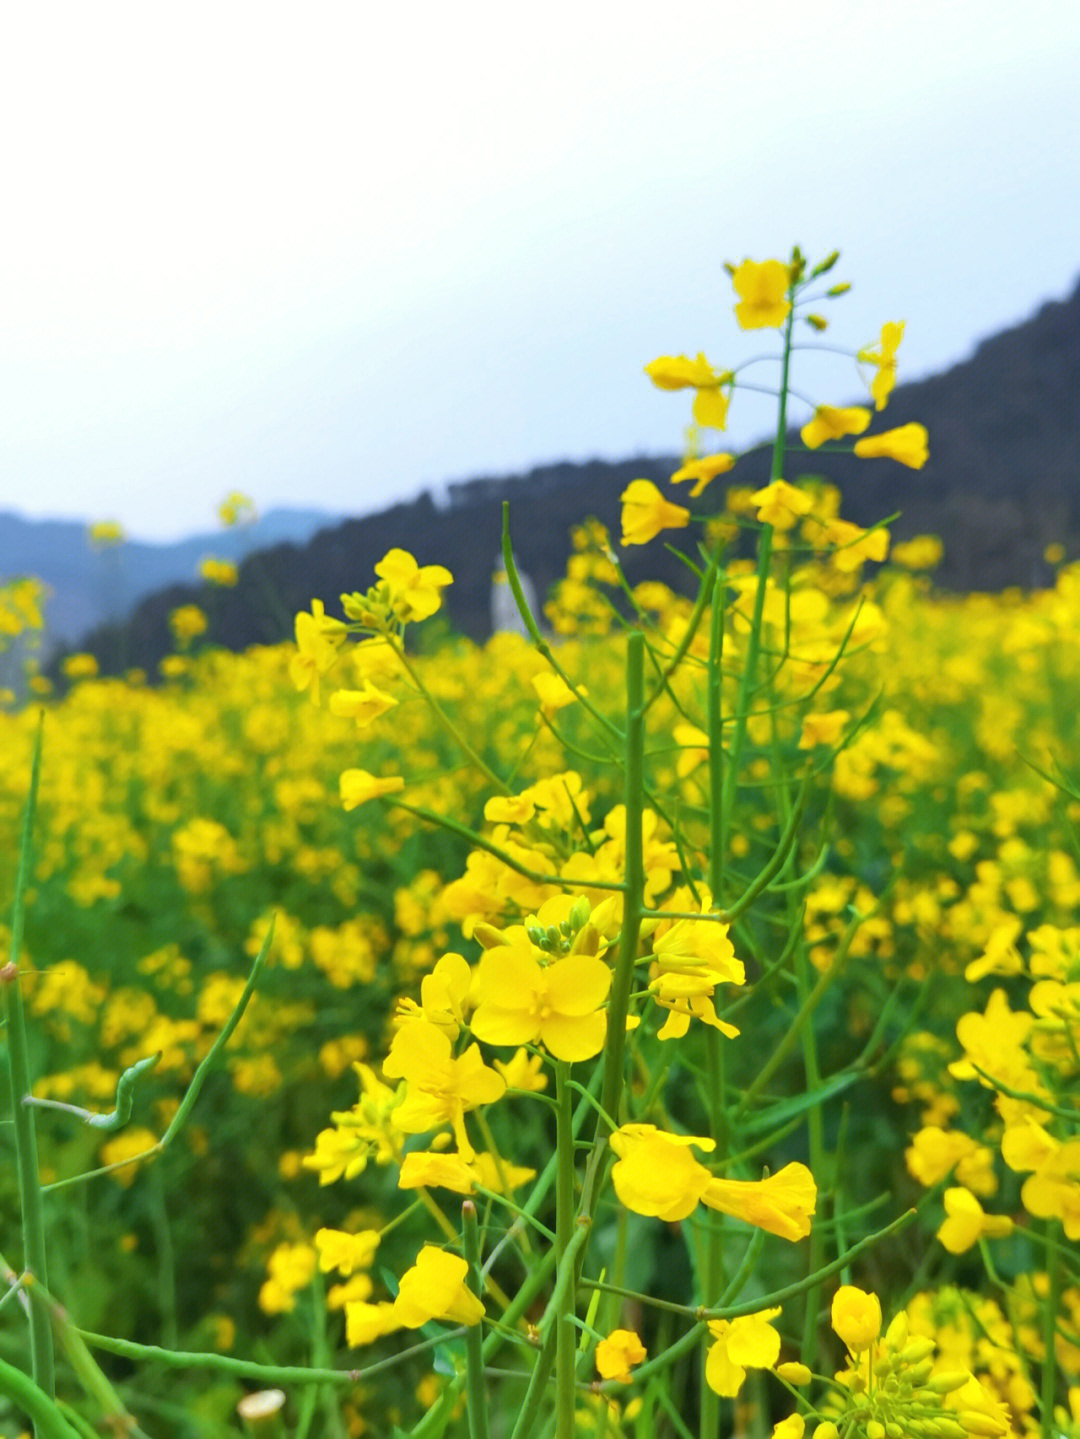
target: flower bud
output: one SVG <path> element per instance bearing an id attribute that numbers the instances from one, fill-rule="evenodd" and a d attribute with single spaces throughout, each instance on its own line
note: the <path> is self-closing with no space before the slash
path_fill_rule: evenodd
<path id="1" fill-rule="evenodd" d="M 812 1439 L 839 1439 L 839 1433 L 838 1426 L 832 1421 L 823 1421 L 817 1425 L 812 1434 Z"/>
<path id="2" fill-rule="evenodd" d="M 885 1439 L 885 1427 L 879 1420 L 871 1420 L 866 1424 L 865 1433 L 868 1439 Z"/>
<path id="3" fill-rule="evenodd" d="M 788 1362 L 777 1365 L 774 1372 L 782 1379 L 793 1385 L 800 1386 L 809 1384 L 813 1378 L 811 1369 L 804 1364 L 797 1362 Z"/>
<path id="4" fill-rule="evenodd" d="M 881 1307 L 877 1296 L 850 1285 L 843 1285 L 836 1291 L 831 1308 L 831 1320 L 833 1329 L 852 1353 L 859 1353 L 870 1348 L 878 1337 L 881 1327 Z"/>
<path id="5" fill-rule="evenodd" d="M 940 1417 L 930 1421 L 932 1433 L 939 1439 L 967 1439 L 966 1431 L 960 1424 L 951 1418 Z"/>
<path id="6" fill-rule="evenodd" d="M 911 1386 L 918 1387 L 924 1386 L 931 1377 L 933 1366 L 933 1360 L 928 1358 L 909 1368 L 906 1376 Z"/>
<path id="7" fill-rule="evenodd" d="M 930 1378 L 926 1383 L 926 1387 L 936 1394 L 946 1395 L 963 1386 L 972 1377 L 968 1371 L 942 1371 Z"/>
<path id="8" fill-rule="evenodd" d="M 569 923 L 574 931 L 580 930 L 590 917 L 591 911 L 591 906 L 587 897 L 579 896 L 574 902 L 569 912 Z"/>
<path id="9" fill-rule="evenodd" d="M 935 1347 L 934 1341 L 925 1336 L 917 1336 L 904 1347 L 899 1356 L 903 1363 L 909 1365 L 917 1364 L 934 1353 Z"/>
<path id="10" fill-rule="evenodd" d="M 908 1318 L 906 1312 L 901 1310 L 894 1317 L 888 1327 L 885 1337 L 885 1344 L 888 1349 L 895 1352 L 901 1351 L 907 1343 L 908 1335 Z"/>
<path id="11" fill-rule="evenodd" d="M 983 1436 L 999 1436 L 1007 1433 L 1007 1427 L 1004 1422 L 995 1416 L 977 1410 L 959 1410 L 956 1415 L 957 1420 L 970 1435 Z"/>

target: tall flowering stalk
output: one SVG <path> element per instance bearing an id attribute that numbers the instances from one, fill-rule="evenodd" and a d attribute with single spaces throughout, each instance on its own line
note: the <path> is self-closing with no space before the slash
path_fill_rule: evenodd
<path id="1" fill-rule="evenodd" d="M 684 559 L 700 581 L 696 599 L 672 626 L 654 621 L 603 536 L 590 565 L 628 601 L 623 712 L 604 713 L 542 630 L 524 595 L 504 514 L 503 566 L 538 661 L 539 723 L 573 753 L 586 753 L 562 726 L 568 706 L 607 756 L 617 800 L 598 827 L 592 795 L 574 770 L 525 784 L 490 757 L 425 686 L 406 652 L 407 625 L 435 613 L 450 573 L 397 550 L 376 568 L 378 583 L 344 598 L 345 622 L 326 619 L 319 601 L 296 621 L 301 650 L 293 677 L 317 702 L 353 634 L 392 662 L 359 669 L 378 697 L 369 717 L 400 703 L 423 702 L 489 790 L 483 829 L 411 801 L 406 776 L 346 772 L 341 791 L 347 809 L 371 799 L 447 830 L 471 847 L 466 869 L 443 899 L 469 949 L 441 960 L 402 1015 L 383 1073 L 403 1080 L 383 1122 L 412 1136 L 450 1126 L 458 1149 L 410 1150 L 401 1171 L 485 1200 L 488 1216 L 503 1205 L 515 1223 L 483 1262 L 497 1232 L 467 1202 L 464 1250 L 484 1307 L 466 1319 L 468 1362 L 412 1433 L 424 1439 L 443 1433 L 467 1384 L 471 1411 L 479 1404 L 480 1372 L 507 1339 L 524 1292 L 539 1309 L 526 1340 L 514 1439 L 529 1439 L 549 1415 L 558 1439 L 570 1439 L 580 1425 L 587 1357 L 595 1351 L 603 1415 L 618 1385 L 667 1371 L 708 1333 L 717 1342 L 700 1361 L 699 1430 L 704 1439 L 718 1431 L 721 1398 L 735 1394 L 747 1366 L 775 1367 L 781 1344 L 770 1321 L 804 1298 L 804 1348 L 812 1355 L 820 1285 L 844 1263 L 814 1231 L 817 1182 L 828 1158 L 814 1094 L 825 1084 L 811 1021 L 828 981 L 809 966 L 799 900 L 820 868 L 802 839 L 815 788 L 854 726 L 817 708 L 817 695 L 847 656 L 859 611 L 838 636 L 800 618 L 823 610 L 792 588 L 794 562 L 823 587 L 850 594 L 865 559 L 888 548 L 885 531 L 863 531 L 820 509 L 811 491 L 785 480 L 795 325 L 826 326 L 807 306 L 847 287 L 813 293 L 837 256 L 811 269 L 797 249 L 790 258 L 730 266 L 740 328 L 781 330 L 777 419 L 769 481 L 742 508 L 757 537 L 751 567 L 730 547 L 738 528 L 668 499 L 652 481 L 634 480 L 623 496 L 623 546 L 703 524 L 703 541 Z M 789 1028 L 774 1040 L 774 1065 L 800 1046 L 807 1096 L 793 1106 L 732 1090 L 726 1053 L 741 1031 L 725 1017 L 740 986 L 751 1017 L 760 1014 L 739 948 L 770 986 L 786 974 L 798 1003 Z M 627 1213 L 683 1225 L 696 1297 L 683 1307 L 625 1287 Z M 645 369 L 660 390 L 693 390 L 697 430 L 723 429 L 742 371 L 717 369 L 704 356 L 661 356 Z M 739 1294 L 752 1279 L 760 1241 L 732 1265 L 733 1220 L 796 1245 L 810 1236 L 809 1262 L 802 1279 L 748 1311 Z M 541 1104 L 553 1129 L 553 1154 L 524 1203 L 508 1192 L 515 1143 L 503 1111 Z M 690 1316 L 691 1328 L 651 1355 L 632 1329 L 597 1330 L 601 1297 L 605 1316 L 628 1303 Z M 657 779 L 670 724 L 682 754 L 706 760 L 696 805 Z M 817 406 L 803 430 L 807 449 L 866 431 L 870 412 Z M 474 1087 L 464 1108 L 454 1066 L 480 1051 L 503 1048 L 507 1090 Z M 693 481 L 692 502 L 737 463 L 733 454 L 692 452 L 670 480 Z M 811 1167 L 795 1159 L 764 1173 L 752 1156 L 777 1146 L 791 1121 L 807 1123 Z M 667 1099 L 693 1074 L 708 1134 L 684 1135 Z M 926 432 L 856 443 L 856 453 L 915 463 Z M 499 1296 L 489 1269 L 516 1248 L 530 1275 L 515 1297 Z M 875 369 L 874 399 L 885 404 L 899 336 L 889 333 L 880 350 L 858 355 Z M 618 1212 L 615 1269 L 597 1268 L 596 1237 L 612 1204 Z M 385 1332 L 378 1304 L 346 1305 L 354 1338 Z M 309 1163 L 339 1173 L 341 1145 L 326 1131 Z M 486 1179 L 469 1128 L 475 1124 L 493 1156 Z M 784 926 L 779 955 L 762 947 L 767 922 Z M 334 713 L 362 713 L 346 690 L 329 697 Z M 739 862 L 754 850 L 746 812 L 764 836 L 751 871 Z M 683 786 L 698 764 L 678 759 Z"/>

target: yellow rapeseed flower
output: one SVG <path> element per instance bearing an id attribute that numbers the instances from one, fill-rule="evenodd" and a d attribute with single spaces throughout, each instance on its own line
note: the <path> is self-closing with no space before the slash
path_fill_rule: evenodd
<path id="1" fill-rule="evenodd" d="M 833 1329 L 852 1354 L 858 1354 L 870 1348 L 880 1336 L 882 1321 L 881 1306 L 878 1297 L 855 1286 L 845 1285 L 839 1287 L 834 1296 L 831 1308 L 831 1321 Z"/>
<path id="2" fill-rule="evenodd" d="M 895 386 L 896 376 L 896 352 L 903 336 L 905 322 L 886 322 L 882 328 L 879 349 L 867 347 L 858 352 L 857 358 L 859 362 L 871 365 L 876 369 L 870 387 L 878 412 L 885 408 L 889 396 Z"/>
<path id="3" fill-rule="evenodd" d="M 209 583 L 225 587 L 235 586 L 238 581 L 238 570 L 236 564 L 230 561 L 208 557 L 202 561 L 199 568 L 201 576 Z"/>
<path id="4" fill-rule="evenodd" d="M 354 719 L 358 728 L 364 728 L 399 702 L 396 699 L 380 690 L 369 681 L 365 681 L 360 690 L 337 690 L 330 696 L 329 705 L 330 712 L 341 717 Z"/>
<path id="5" fill-rule="evenodd" d="M 800 430 L 802 441 L 809 449 L 815 449 L 827 441 L 839 439 L 851 434 L 861 435 L 867 429 L 871 418 L 870 411 L 861 407 L 839 408 L 823 405 L 817 407 L 813 418 Z"/>
<path id="6" fill-rule="evenodd" d="M 672 483 L 681 483 L 691 479 L 696 482 L 690 493 L 690 498 L 696 498 L 716 476 L 731 471 L 736 461 L 736 457 L 730 453 L 719 452 L 688 460 L 670 476 Z"/>
<path id="7" fill-rule="evenodd" d="M 340 775 L 340 795 L 343 808 L 348 811 L 354 809 L 372 799 L 403 791 L 405 784 L 402 776 L 392 776 L 379 778 L 362 769 L 348 769 Z"/>
<path id="8" fill-rule="evenodd" d="M 478 1003 L 471 1022 L 473 1035 L 486 1043 L 513 1046 L 539 1042 L 557 1059 L 573 1062 L 594 1057 L 603 1049 L 607 1030 L 607 1014 L 601 1009 L 613 981 L 610 967 L 596 956 L 574 953 L 543 967 L 534 956 L 532 944 L 526 935 L 509 945 L 500 945 L 486 951 L 480 961 L 477 982 Z"/>
<path id="9" fill-rule="evenodd" d="M 631 1367 L 640 1363 L 647 1357 L 647 1351 L 636 1332 L 623 1329 L 615 1329 L 605 1338 L 600 1340 L 596 1347 L 594 1358 L 597 1371 L 602 1379 L 626 1383 L 631 1382 Z"/>
<path id="10" fill-rule="evenodd" d="M 250 497 L 240 491 L 232 491 L 218 507 L 218 514 L 221 524 L 226 527 L 231 527 L 241 523 L 253 521 L 257 518 L 256 506 Z"/>
<path id="11" fill-rule="evenodd" d="M 708 1350 L 705 1378 L 710 1388 L 721 1397 L 736 1397 L 745 1380 L 747 1368 L 772 1368 L 779 1358 L 781 1347 L 780 1336 L 771 1323 L 782 1312 L 779 1306 L 733 1319 L 708 1321 L 708 1328 L 715 1341 Z"/>
<path id="12" fill-rule="evenodd" d="M 805 1237 L 810 1233 L 812 1216 L 816 1207 L 816 1184 L 811 1172 L 805 1165 L 796 1162 L 788 1164 L 775 1174 L 759 1181 L 737 1181 L 718 1178 L 712 1179 L 701 1197 L 704 1204 L 792 1242 Z"/>
<path id="13" fill-rule="evenodd" d="M 1009 1216 L 986 1214 L 975 1195 L 965 1188 L 955 1187 L 946 1190 L 943 1197 L 947 1217 L 939 1228 L 936 1236 L 945 1249 L 954 1255 L 965 1252 L 981 1240 L 1008 1237 L 1013 1231 L 1013 1221 Z"/>
<path id="14" fill-rule="evenodd" d="M 301 612 L 295 616 L 295 632 L 297 651 L 290 659 L 289 672 L 293 683 L 298 692 L 310 688 L 313 702 L 320 704 L 320 680 L 333 666 L 337 658 L 337 645 L 331 636 L 322 601 L 314 598 L 311 613 Z"/>
<path id="15" fill-rule="evenodd" d="M 622 495 L 622 545 L 646 544 L 665 529 L 685 527 L 689 523 L 690 513 L 688 509 L 668 502 L 654 483 L 646 479 L 633 480 Z"/>
<path id="16" fill-rule="evenodd" d="M 168 615 L 168 622 L 178 643 L 186 644 L 206 631 L 208 624 L 205 614 L 197 605 L 182 605 Z"/>
<path id="17" fill-rule="evenodd" d="M 393 548 L 374 567 L 375 572 L 389 587 L 391 608 L 401 622 L 417 622 L 434 615 L 442 604 L 441 590 L 453 582 L 453 576 L 445 567 L 437 565 L 420 566 L 411 553 L 399 548 Z"/>
<path id="18" fill-rule="evenodd" d="M 776 328 L 783 324 L 791 310 L 791 302 L 787 297 L 792 275 L 787 265 L 776 259 L 758 262 L 747 259 L 732 272 L 732 282 L 739 300 L 735 307 L 736 320 L 741 329 Z"/>
<path id="19" fill-rule="evenodd" d="M 460 1152 L 466 1160 L 471 1160 L 474 1153 L 464 1126 L 464 1113 L 479 1106 L 494 1103 L 506 1092 L 505 1080 L 494 1070 L 485 1065 L 477 1045 L 473 1044 L 458 1057 L 453 1057 L 451 1042 L 443 1031 L 428 1023 L 410 1023 L 398 1030 L 382 1068 L 386 1078 L 403 1078 L 406 1082 L 406 1097 L 392 1112 L 392 1124 L 406 1133 L 424 1133 L 450 1123 Z"/>
<path id="20" fill-rule="evenodd" d="M 910 423 L 892 430 L 856 441 L 854 448 L 855 455 L 862 458 L 881 457 L 891 458 L 910 468 L 921 469 L 929 458 L 927 428 L 920 423 Z"/>
<path id="21" fill-rule="evenodd" d="M 484 1316 L 483 1302 L 467 1286 L 468 1265 L 464 1258 L 448 1253 L 433 1245 L 426 1244 L 422 1248 L 414 1266 L 402 1276 L 397 1297 L 394 1303 L 394 1316 L 398 1323 L 409 1328 L 418 1328 L 431 1320 L 442 1320 L 467 1326 L 478 1324 Z"/>
<path id="22" fill-rule="evenodd" d="M 757 508 L 757 518 L 760 523 L 772 525 L 775 530 L 784 531 L 792 529 L 813 507 L 813 499 L 809 494 L 781 479 L 775 479 L 768 485 L 752 493 L 748 501 Z"/>
<path id="23" fill-rule="evenodd" d="M 715 1141 L 706 1137 L 667 1134 L 650 1124 L 626 1124 L 610 1135 L 611 1148 L 620 1157 L 611 1172 L 617 1196 L 624 1207 L 636 1213 L 673 1223 L 685 1218 L 693 1212 L 714 1176 L 689 1153 L 689 1145 L 708 1152 L 715 1149 Z"/>
<path id="24" fill-rule="evenodd" d="M 377 1231 L 368 1229 L 355 1234 L 322 1227 L 315 1235 L 315 1244 L 319 1254 L 319 1268 L 324 1274 L 334 1270 L 349 1278 L 356 1270 L 370 1268 L 381 1237 Z"/>

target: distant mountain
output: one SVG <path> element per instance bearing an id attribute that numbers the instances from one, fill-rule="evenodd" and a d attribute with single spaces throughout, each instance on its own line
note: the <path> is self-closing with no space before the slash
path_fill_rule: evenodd
<path id="1" fill-rule="evenodd" d="M 252 523 L 191 536 L 175 543 L 155 544 L 128 539 L 121 545 L 96 548 L 90 544 L 87 525 L 76 521 L 32 520 L 12 512 L 0 511 L 0 581 L 29 573 L 45 581 L 52 591 L 46 606 L 46 627 L 50 642 L 77 646 L 82 636 L 106 622 L 124 617 L 146 596 L 175 582 L 197 583 L 199 563 L 207 556 L 237 562 L 252 553 L 288 539 L 303 544 L 321 528 L 338 523 L 341 517 L 319 510 L 275 508 Z"/>
<path id="2" fill-rule="evenodd" d="M 918 472 L 888 460 L 806 451 L 792 431 L 788 479 L 820 473 L 841 486 L 844 516 L 866 526 L 900 510 L 891 528 L 895 540 L 932 532 L 944 539 L 945 558 L 934 579 L 943 588 L 993 590 L 1050 583 L 1052 573 L 1042 556 L 1050 541 L 1062 542 L 1070 559 L 1080 554 L 1080 283 L 1067 301 L 1048 303 L 1031 319 L 980 343 L 971 358 L 937 376 L 898 387 L 871 429 L 875 433 L 917 420 L 930 430 L 930 461 Z M 439 506 L 427 492 L 411 503 L 321 530 L 305 543 L 281 544 L 245 559 L 236 588 L 212 591 L 189 582 L 146 598 L 123 624 L 107 625 L 82 640 L 107 673 L 137 664 L 153 675 L 159 660 L 173 648 L 167 613 L 181 603 L 194 602 L 211 610 L 214 641 L 232 648 L 279 640 L 291 634 L 292 616 L 320 596 L 334 613 L 338 594 L 369 587 L 374 564 L 393 546 L 407 548 L 423 563 L 445 564 L 455 576 L 444 603 L 447 623 L 477 640 L 491 632 L 491 578 L 498 564 L 502 500 L 509 500 L 515 554 L 541 597 L 565 571 L 571 526 L 595 515 L 618 537 L 621 493 L 632 478 L 645 477 L 664 487 L 678 460 L 670 456 L 541 466 L 524 475 L 480 478 L 449 486 L 447 503 Z M 648 576 L 686 590 L 687 570 L 661 541 L 620 552 L 631 584 Z M 769 446 L 743 454 L 730 480 L 757 487 L 769 479 Z M 694 506 L 701 513 L 724 480 Z M 212 548 L 223 554 L 219 535 Z"/>

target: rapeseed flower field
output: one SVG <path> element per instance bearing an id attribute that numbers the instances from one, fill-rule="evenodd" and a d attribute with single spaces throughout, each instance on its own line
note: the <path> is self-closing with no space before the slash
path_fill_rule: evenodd
<path id="1" fill-rule="evenodd" d="M 1080 569 L 1059 555 L 1053 590 L 958 597 L 934 591 L 935 536 L 891 545 L 887 520 L 867 531 L 842 518 L 839 492 L 800 469 L 826 470 L 831 447 L 902 468 L 922 466 L 933 438 L 920 426 L 883 427 L 904 330 L 897 321 L 856 351 L 873 409 L 813 403 L 797 389 L 798 350 L 832 324 L 834 254 L 814 266 L 799 253 L 730 267 L 735 330 L 772 332 L 778 413 L 771 482 L 740 487 L 736 456 L 712 446 L 762 357 L 724 370 L 702 355 L 657 357 L 645 375 L 692 416 L 691 445 L 667 492 L 642 479 L 626 490 L 619 538 L 583 514 L 565 576 L 538 615 L 529 611 L 513 560 L 513 511 L 504 517 L 504 563 L 526 630 L 417 655 L 411 641 L 454 581 L 437 556 L 392 549 L 351 595 L 313 597 L 289 644 L 225 654 L 195 606 L 174 614 L 175 650 L 155 677 L 101 678 L 89 655 L 67 664 L 68 692 L 0 712 L 5 1055 L 0 1167 L 0 1426 L 5 1434 L 192 1436 L 659 1436 L 887 1439 L 1080 1434 L 1080 922 L 1078 745 Z M 624 581 L 620 551 L 662 541 L 683 554 L 690 594 Z M 40 595 L 25 578 L 0 592 L 0 636 L 40 628 Z M 784 439 L 801 410 L 801 450 Z"/>

